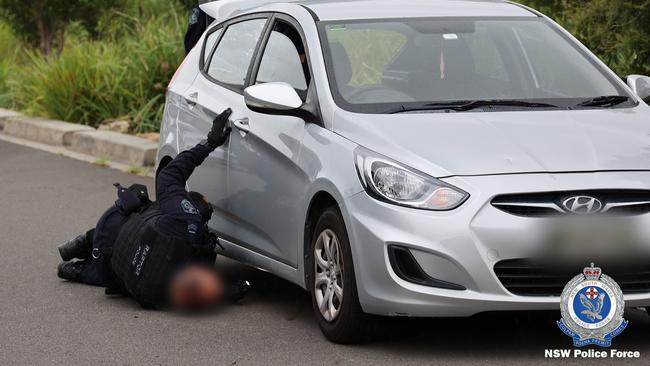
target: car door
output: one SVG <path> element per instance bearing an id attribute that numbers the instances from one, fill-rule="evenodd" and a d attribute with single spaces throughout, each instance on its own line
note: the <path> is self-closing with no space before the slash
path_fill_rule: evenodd
<path id="1" fill-rule="evenodd" d="M 231 121 L 242 117 L 246 109 L 242 95 L 254 56 L 268 19 L 268 15 L 259 14 L 257 15 L 237 18 L 211 29 L 206 37 L 200 73 L 186 93 L 184 101 L 188 104 L 187 123 L 178 123 L 182 131 L 181 150 L 189 149 L 206 138 L 215 117 L 229 107 L 233 110 Z M 201 193 L 206 196 L 216 210 L 209 225 L 219 233 L 232 234 L 233 221 L 229 220 L 228 205 L 227 169 L 229 141 L 209 155 L 202 165 L 198 167 L 188 181 L 188 188 Z M 212 42 L 217 45 L 210 48 Z"/>
<path id="2" fill-rule="evenodd" d="M 297 244 L 301 242 L 297 228 L 304 224 L 304 218 L 296 214 L 303 199 L 301 195 L 308 181 L 297 165 L 305 130 L 305 121 L 296 117 L 261 114 L 247 110 L 246 115 L 247 120 L 235 123 L 231 137 L 228 180 L 229 192 L 229 211 L 237 225 L 234 237 L 250 249 L 293 267 L 297 267 Z M 304 42 L 296 22 L 285 16 L 275 16 L 268 28 L 251 76 L 251 83 L 286 82 L 293 86 L 300 95 L 305 98 L 311 79 Z"/>
<path id="3" fill-rule="evenodd" d="M 201 105 L 197 103 L 199 94 L 197 88 L 196 75 L 181 97 L 179 112 L 178 116 L 179 152 L 190 148 L 202 139 L 201 133 L 205 128 L 204 116 L 202 114 L 203 109 Z M 198 63 L 199 75 L 208 62 L 216 44 L 222 34 L 224 29 L 223 24 L 210 29 L 203 39 L 201 54 Z"/>

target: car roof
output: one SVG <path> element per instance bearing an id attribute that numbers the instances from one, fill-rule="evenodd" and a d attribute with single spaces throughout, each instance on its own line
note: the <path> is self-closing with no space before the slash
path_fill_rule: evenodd
<path id="1" fill-rule="evenodd" d="M 400 18 L 427 17 L 536 17 L 537 15 L 529 10 L 517 4 L 503 1 L 477 0 L 306 0 L 298 2 L 311 10 L 320 20 L 327 21 L 363 19 Z"/>

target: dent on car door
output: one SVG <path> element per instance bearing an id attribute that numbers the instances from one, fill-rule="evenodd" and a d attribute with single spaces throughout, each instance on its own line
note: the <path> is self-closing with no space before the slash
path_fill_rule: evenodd
<path id="1" fill-rule="evenodd" d="M 195 144 L 199 134 L 198 130 L 201 128 L 202 124 L 199 105 L 197 105 L 199 95 L 196 84 L 196 80 L 199 75 L 195 75 L 185 88 L 178 92 L 181 93 L 174 97 L 179 108 L 178 119 L 178 123 L 179 141 L 178 146 L 180 152 L 191 147 Z M 213 49 L 223 30 L 223 27 L 215 27 L 208 31 L 206 35 L 202 40 L 200 55 L 196 59 L 189 56 L 184 63 L 189 62 L 193 62 L 199 65 L 186 65 L 185 68 L 190 68 L 197 67 L 197 70 L 201 70 L 208 61 Z"/>
<path id="2" fill-rule="evenodd" d="M 234 236 L 244 245 L 255 251 L 289 265 L 296 267 L 298 262 L 296 245 L 301 241 L 298 236 L 305 219 L 296 214 L 302 202 L 307 181 L 306 176 L 298 167 L 299 156 L 305 132 L 305 121 L 295 117 L 260 114 L 247 110 L 247 125 L 234 127 L 231 140 L 229 168 L 230 212 L 237 223 Z M 293 86 L 299 94 L 305 96 L 310 82 L 310 76 L 302 40 L 297 30 L 288 22 L 277 19 L 266 33 L 263 51 L 257 60 L 251 79 L 254 83 L 275 82 L 286 82 Z"/>
<path id="3" fill-rule="evenodd" d="M 256 47 L 267 21 L 266 16 L 236 20 L 215 31 L 206 38 L 209 42 L 211 37 L 216 38 L 214 50 L 205 52 L 202 70 L 187 93 L 195 104 L 194 111 L 195 119 L 184 135 L 183 148 L 188 148 L 205 139 L 215 117 L 227 108 L 231 108 L 233 112 L 231 120 L 242 119 L 245 109 L 242 93 L 247 73 Z M 230 218 L 229 208 L 227 172 L 228 154 L 232 141 L 232 137 L 228 142 L 213 152 L 201 166 L 197 168 L 188 182 L 188 188 L 200 192 L 208 198 L 216 210 L 210 223 L 210 227 L 223 235 L 231 236 L 236 223 Z"/>

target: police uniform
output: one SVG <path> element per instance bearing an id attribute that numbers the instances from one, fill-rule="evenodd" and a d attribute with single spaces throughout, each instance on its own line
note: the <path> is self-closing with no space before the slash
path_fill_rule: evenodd
<path id="1" fill-rule="evenodd" d="M 156 229 L 165 234 L 177 237 L 198 244 L 209 245 L 207 226 L 200 214 L 198 207 L 200 203 L 193 198 L 185 188 L 186 183 L 196 167 L 200 165 L 214 149 L 206 144 L 199 144 L 192 149 L 182 152 L 159 172 L 157 183 L 157 204 L 161 214 L 157 219 L 155 225 Z M 122 228 L 129 218 L 120 207 L 114 205 L 104 213 L 91 233 L 93 253 L 91 262 L 84 269 L 81 274 L 81 282 L 97 286 L 109 286 L 113 280 L 112 276 L 109 256 L 102 254 L 106 248 L 112 248 Z"/>
<path id="2" fill-rule="evenodd" d="M 156 305 L 156 301 L 164 295 L 166 282 L 179 267 L 190 262 L 213 265 L 216 258 L 214 247 L 217 243 L 216 237 L 209 232 L 207 224 L 212 214 L 212 207 L 201 194 L 186 191 L 186 183 L 196 167 L 202 164 L 209 154 L 225 142 L 231 130 L 227 123 L 232 111 L 228 109 L 215 118 L 207 140 L 186 151 L 182 152 L 159 172 L 157 179 L 157 202 L 150 202 L 146 193 L 146 187 L 135 185 L 127 189 L 118 185 L 118 201 L 104 213 L 94 229 L 58 247 L 63 262 L 58 266 L 58 277 L 65 279 L 121 291 L 131 295 L 143 305 Z"/>
<path id="3" fill-rule="evenodd" d="M 210 17 L 198 7 L 192 8 L 192 13 L 189 19 L 188 29 L 187 29 L 184 41 L 184 43 L 186 54 L 188 54 L 197 43 L 207 28 L 207 26 L 214 20 Z"/>

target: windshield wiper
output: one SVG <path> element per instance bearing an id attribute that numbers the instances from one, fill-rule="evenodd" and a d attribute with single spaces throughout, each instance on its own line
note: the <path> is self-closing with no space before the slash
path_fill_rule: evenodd
<path id="1" fill-rule="evenodd" d="M 404 106 L 404 105 L 385 113 L 391 114 L 415 111 L 440 110 L 467 111 L 483 107 L 504 106 L 531 108 L 558 108 L 560 107 L 552 104 L 534 102 L 530 102 L 518 100 L 475 100 L 473 101 L 466 101 L 448 102 L 434 103 L 412 106 Z"/>
<path id="2" fill-rule="evenodd" d="M 626 96 L 618 95 L 613 95 L 609 96 L 602 96 L 596 97 L 580 103 L 575 106 L 578 107 L 592 107 L 590 106 L 599 107 L 608 107 L 615 106 L 621 104 L 630 100 L 630 98 Z"/>

